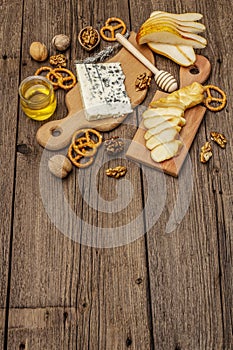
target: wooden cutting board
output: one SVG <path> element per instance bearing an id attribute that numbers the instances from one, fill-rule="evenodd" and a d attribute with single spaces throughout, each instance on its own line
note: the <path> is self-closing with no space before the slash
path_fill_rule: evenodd
<path id="1" fill-rule="evenodd" d="M 144 136 L 146 130 L 142 121 L 127 151 L 126 156 L 131 159 L 149 166 L 173 176 L 177 177 L 197 132 L 206 110 L 205 106 L 197 106 L 185 111 L 186 124 L 182 129 L 180 133 L 180 137 L 184 144 L 180 154 L 172 159 L 159 163 L 154 162 L 150 155 L 150 151 L 146 148 Z M 197 59 L 194 66 L 186 68 L 182 67 L 180 69 L 180 88 L 189 85 L 195 81 L 200 83 L 204 83 L 210 75 L 211 67 L 210 62 L 203 56 L 197 55 Z M 167 94 L 157 90 L 153 99 L 156 100 L 167 95 Z M 193 72 L 197 72 L 198 69 L 198 74 L 193 74 Z"/>
<path id="2" fill-rule="evenodd" d="M 127 115 L 116 118 L 109 118 L 93 121 L 87 121 L 84 114 L 81 97 L 78 85 L 77 83 L 74 88 L 66 94 L 66 104 L 69 112 L 65 118 L 59 120 L 47 122 L 38 129 L 36 137 L 39 144 L 44 147 L 51 150 L 58 150 L 66 147 L 69 143 L 74 132 L 79 129 L 86 128 L 93 128 L 102 131 L 109 131 L 113 129 L 123 122 Z M 106 62 L 120 62 L 123 71 L 126 77 L 125 80 L 125 86 L 133 108 L 142 102 L 145 98 L 147 93 L 147 89 L 140 91 L 136 91 L 135 86 L 135 82 L 138 75 L 145 72 L 151 77 L 151 72 L 123 47 L 116 55 Z M 136 33 L 131 32 L 129 40 L 138 50 L 154 64 L 154 56 L 151 50 L 146 45 L 140 46 L 136 44 Z"/>

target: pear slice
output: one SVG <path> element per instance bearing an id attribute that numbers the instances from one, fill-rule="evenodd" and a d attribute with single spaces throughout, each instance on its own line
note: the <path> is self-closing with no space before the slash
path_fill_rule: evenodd
<path id="1" fill-rule="evenodd" d="M 196 55 L 194 51 L 192 46 L 180 45 L 173 45 L 160 43 L 150 42 L 149 41 L 148 45 L 152 51 L 153 51 L 170 59 L 178 64 L 182 66 L 187 67 L 193 64 L 196 60 Z"/>
<path id="2" fill-rule="evenodd" d="M 185 26 L 178 25 L 177 23 L 171 21 L 159 20 L 160 21 L 152 19 L 154 17 L 150 18 L 141 26 L 140 30 L 143 31 L 147 31 L 149 27 L 150 28 L 153 27 L 153 30 L 161 31 L 165 30 L 166 31 L 170 30 L 171 31 L 175 31 L 180 35 L 193 39 L 201 43 L 204 43 L 206 39 L 196 34 L 199 33 L 199 30 L 193 27 Z"/>
<path id="3" fill-rule="evenodd" d="M 173 140 L 173 141 L 163 144 L 158 145 L 158 146 L 151 151 L 151 158 L 156 162 L 161 162 L 170 159 L 179 154 L 183 146 L 183 143 L 179 140 Z"/>
<path id="4" fill-rule="evenodd" d="M 148 24 L 154 24 L 152 23 L 161 24 L 169 24 L 174 26 L 183 31 L 193 33 L 200 33 L 204 32 L 206 28 L 204 24 L 192 21 L 188 21 L 184 22 L 170 18 L 166 16 L 162 16 L 160 17 L 150 17 L 143 23 L 142 27 Z"/>
<path id="5" fill-rule="evenodd" d="M 144 126 L 148 129 L 150 129 L 156 127 L 166 121 L 168 121 L 174 118 L 174 116 L 172 115 L 165 115 L 167 116 L 162 116 L 158 117 L 150 118 L 144 120 Z M 180 126 L 184 126 L 186 123 L 186 122 L 185 118 L 179 117 L 175 117 L 179 119 L 178 125 Z"/>
<path id="6" fill-rule="evenodd" d="M 148 26 L 140 28 L 137 34 L 136 39 L 138 44 L 142 44 L 150 42 L 162 43 L 166 43 L 174 45 L 186 45 L 191 46 L 194 48 L 205 48 L 207 44 L 206 39 L 196 34 L 187 33 L 179 31 L 170 26 L 164 26 L 148 25 Z"/>
<path id="7" fill-rule="evenodd" d="M 185 26 L 181 26 L 174 22 L 165 20 L 157 20 L 152 17 L 146 20 L 141 27 L 139 31 L 143 32 L 143 31 L 147 32 L 148 30 L 155 31 L 165 31 L 176 32 L 180 35 L 187 37 L 191 36 L 191 40 L 192 39 L 202 43 L 206 40 L 204 38 L 196 34 L 196 33 L 200 32 L 192 27 Z"/>
<path id="8" fill-rule="evenodd" d="M 203 18 L 203 15 L 199 13 L 189 13 L 177 14 L 160 11 L 153 11 L 150 16 L 150 17 L 163 16 L 165 15 L 174 19 L 176 19 L 182 21 L 197 21 Z"/>
<path id="9" fill-rule="evenodd" d="M 158 134 L 154 135 L 150 138 L 148 139 L 146 143 L 146 147 L 150 150 L 151 150 L 158 146 L 158 145 L 166 143 L 176 139 L 179 138 L 179 132 L 181 128 L 176 126 L 176 127 L 169 128 L 162 131 Z"/>
<path id="10" fill-rule="evenodd" d="M 168 103 L 167 106 L 168 107 L 154 108 L 150 108 L 145 111 L 142 115 L 144 119 L 155 117 L 163 116 L 163 117 L 167 115 L 171 115 L 174 117 L 183 117 L 184 115 L 184 109 L 176 107 L 170 107 Z M 150 105 L 153 107 L 153 102 L 152 101 Z M 157 107 L 156 105 L 154 106 Z M 156 103 L 156 101 L 154 102 Z"/>

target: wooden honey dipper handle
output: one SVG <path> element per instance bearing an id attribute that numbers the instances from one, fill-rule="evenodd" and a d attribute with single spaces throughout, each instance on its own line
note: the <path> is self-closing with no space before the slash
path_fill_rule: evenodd
<path id="1" fill-rule="evenodd" d="M 159 87 L 163 90 L 167 92 L 171 92 L 177 89 L 178 85 L 174 77 L 169 73 L 158 69 L 143 55 L 138 51 L 136 47 L 131 44 L 124 36 L 117 32 L 116 37 L 117 41 L 123 46 L 132 54 L 146 67 L 154 74 L 155 81 Z"/>

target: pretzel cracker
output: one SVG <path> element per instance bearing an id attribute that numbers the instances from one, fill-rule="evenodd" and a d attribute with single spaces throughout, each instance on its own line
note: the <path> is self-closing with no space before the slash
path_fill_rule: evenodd
<path id="1" fill-rule="evenodd" d="M 213 85 L 208 85 L 204 86 L 204 91 L 206 92 L 207 96 L 204 100 L 204 103 L 207 108 L 212 111 L 217 111 L 215 112 L 222 110 L 226 105 L 227 99 L 226 95 L 224 91 L 218 87 Z M 216 97 L 211 94 L 211 91 L 215 91 L 222 97 Z M 213 103 L 217 103 L 217 106 L 213 105 Z"/>

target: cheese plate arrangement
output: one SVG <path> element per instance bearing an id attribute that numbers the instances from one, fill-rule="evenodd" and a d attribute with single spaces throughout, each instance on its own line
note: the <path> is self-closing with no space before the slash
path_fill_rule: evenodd
<path id="1" fill-rule="evenodd" d="M 45 148 L 54 151 L 69 147 L 67 156 L 76 167 L 85 168 L 92 164 L 93 158 L 102 142 L 102 136 L 99 132 L 109 131 L 120 125 L 124 120 L 145 99 L 153 74 L 156 83 L 164 92 L 157 90 L 152 101 L 142 114 L 142 121 L 125 155 L 130 159 L 177 177 L 201 123 L 207 108 L 212 111 L 219 111 L 226 106 L 226 95 L 221 89 L 213 85 L 202 86 L 210 75 L 211 65 L 207 58 L 196 54 L 194 50 L 206 48 L 207 40 L 199 34 L 205 32 L 205 25 L 198 22 L 203 16 L 199 13 L 190 13 L 176 14 L 160 11 L 153 11 L 148 19 L 142 24 L 137 33 L 131 32 L 128 39 L 123 35 L 128 35 L 125 23 L 120 19 L 116 17 L 109 18 L 100 30 L 100 35 L 104 40 L 112 42 L 116 41 L 123 46 L 117 54 L 109 59 L 102 59 L 108 50 L 112 53 L 111 46 L 99 52 L 95 57 L 101 58 L 101 63 L 90 59 L 75 64 L 75 74 L 66 68 L 65 55 L 50 56 L 50 64 L 56 67 L 40 67 L 35 73 L 35 77 L 44 73 L 55 91 L 59 88 L 68 91 L 65 98 L 68 114 L 65 118 L 48 122 L 39 128 L 36 135 L 37 142 Z M 156 67 L 153 52 L 164 56 L 180 65 L 180 86 L 171 74 Z M 91 27 L 85 27 L 79 37 L 79 44 L 90 51 L 96 47 L 100 40 L 97 30 Z M 207 143 L 201 157 L 201 163 L 207 162 L 212 156 L 210 143 Z M 41 111 L 37 108 L 35 116 L 31 115 L 32 119 L 39 120 L 47 119 L 51 113 L 42 118 Z M 112 139 L 111 144 L 120 142 Z"/>
<path id="2" fill-rule="evenodd" d="M 83 97 L 81 94 L 79 85 L 77 83 L 66 95 L 66 103 L 69 113 L 65 118 L 59 120 L 48 122 L 38 129 L 36 137 L 39 144 L 44 147 L 51 150 L 58 150 L 66 147 L 69 143 L 74 132 L 79 129 L 86 128 L 92 128 L 102 131 L 109 131 L 119 126 L 131 111 L 132 113 L 132 108 L 124 109 L 125 114 L 118 116 L 118 112 L 116 110 L 110 111 L 111 115 L 116 115 L 116 118 L 111 117 L 98 119 L 90 117 L 91 121 L 86 119 L 86 113 L 83 104 Z M 124 48 L 122 48 L 118 53 L 107 61 L 108 64 L 117 63 L 117 66 L 112 66 L 111 70 L 119 69 L 119 62 L 125 78 L 124 85 L 129 99 L 133 108 L 140 104 L 145 98 L 147 93 L 147 89 L 136 91 L 135 87 L 135 83 L 137 76 L 145 73 L 149 76 L 153 75 L 148 68 L 147 68 Z M 128 40 L 154 65 L 154 56 L 151 50 L 146 46 L 139 46 L 136 42 L 136 33 L 132 32 Z M 115 83 L 113 82 L 117 79 L 112 74 L 112 81 L 108 81 L 107 84 Z M 122 81 L 123 77 L 120 71 L 118 78 Z M 90 66 L 93 72 L 96 68 Z M 96 93 L 102 94 L 101 89 Z M 90 106 L 93 105 L 93 101 L 90 101 Z M 80 65 L 81 69 L 83 69 L 84 65 Z M 102 68 L 107 66 L 102 64 Z M 113 90 L 116 88 L 113 84 Z M 123 97 L 124 93 L 119 97 Z M 97 103 L 101 103 L 100 99 Z M 84 79 L 84 74 L 81 75 Z M 83 81 L 84 85 L 87 82 Z M 126 101 L 125 96 L 123 101 Z M 109 74 L 107 78 L 111 77 Z M 113 104 L 109 106 L 113 107 Z"/>

